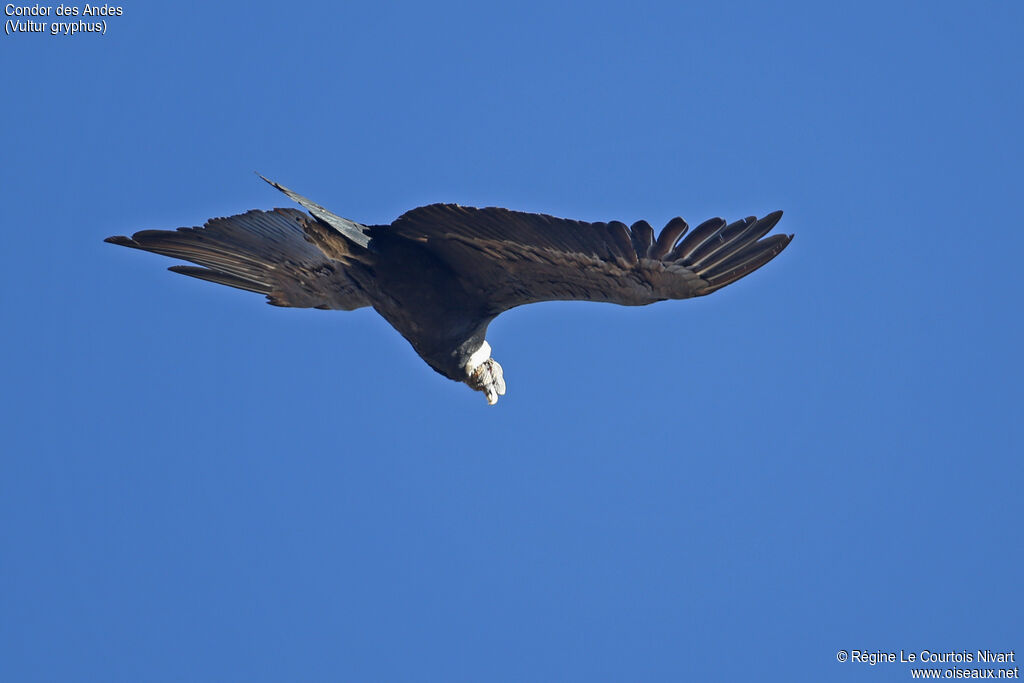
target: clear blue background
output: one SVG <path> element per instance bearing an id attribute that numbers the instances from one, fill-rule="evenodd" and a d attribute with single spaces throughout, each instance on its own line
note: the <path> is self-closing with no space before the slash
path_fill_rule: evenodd
<path id="1" fill-rule="evenodd" d="M 103 36 L 1 35 L 0 185 L 3 226 L 0 505 L 0 679 L 7 681 L 430 681 L 909 680 L 908 665 L 838 664 L 836 650 L 1024 650 L 1022 620 L 1021 225 L 1024 4 L 1016 3 L 437 3 L 127 3 Z M 170 260 L 102 244 L 107 235 L 201 223 L 208 217 L 290 204 L 251 174 L 256 169 L 363 223 L 386 223 L 413 206 L 438 201 L 510 207 L 590 220 L 732 219 L 782 208 L 794 244 L 767 268 L 708 298 L 639 308 L 552 302 L 506 313 L 488 335 L 510 384 L 499 406 L 433 373 L 377 314 L 274 309 L 254 295 L 166 273 Z"/>

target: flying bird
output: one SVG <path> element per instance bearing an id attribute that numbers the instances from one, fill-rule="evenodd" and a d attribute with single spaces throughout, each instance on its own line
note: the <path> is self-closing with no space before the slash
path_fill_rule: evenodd
<path id="1" fill-rule="evenodd" d="M 524 304 L 555 300 L 588 300 L 635 306 L 707 295 L 742 278 L 769 262 L 789 244 L 793 235 L 766 236 L 781 218 L 781 211 L 728 223 L 720 218 L 709 219 L 691 231 L 681 217 L 670 220 L 658 236 L 645 220 L 628 226 L 618 221 L 591 223 L 493 207 L 478 208 L 436 203 L 409 211 L 389 225 L 366 226 L 341 217 L 278 183 L 262 178 L 305 209 L 252 210 L 236 216 L 209 219 L 203 227 L 140 231 L 131 236 L 112 236 L 104 241 L 189 261 L 196 266 L 174 265 L 170 271 L 265 295 L 272 306 L 348 310 L 371 306 L 408 340 L 420 357 L 437 372 L 485 394 L 490 406 L 507 390 L 501 366 L 492 357 L 486 334 L 489 323 L 502 312 Z"/>

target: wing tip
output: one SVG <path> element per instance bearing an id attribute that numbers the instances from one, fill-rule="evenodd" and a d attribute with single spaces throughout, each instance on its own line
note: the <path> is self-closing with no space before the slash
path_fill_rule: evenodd
<path id="1" fill-rule="evenodd" d="M 707 295 L 743 278 L 764 266 L 784 251 L 796 234 L 779 233 L 765 237 L 744 246 L 740 246 L 725 257 L 708 265 L 704 271 L 699 271 L 700 274 L 710 285 L 696 295 L 700 296 Z M 776 226 L 783 214 L 782 210 L 777 210 L 756 221 L 761 227 L 757 230 L 757 234 L 763 235 Z"/>
<path id="2" fill-rule="evenodd" d="M 273 187 L 286 194 L 289 192 L 281 185 L 275 181 L 268 178 L 259 172 L 255 171 L 253 172 L 261 179 Z"/>
<path id="3" fill-rule="evenodd" d="M 129 247 L 135 247 L 137 245 L 133 239 L 129 237 L 120 235 L 116 235 L 108 237 L 103 240 L 106 243 Z"/>

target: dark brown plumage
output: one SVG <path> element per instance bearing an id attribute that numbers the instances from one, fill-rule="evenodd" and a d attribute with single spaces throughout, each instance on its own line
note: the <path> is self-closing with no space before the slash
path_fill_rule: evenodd
<path id="1" fill-rule="evenodd" d="M 657 237 L 648 223 L 590 223 L 498 208 L 481 209 L 437 203 L 408 211 L 388 226 L 364 226 L 341 217 L 275 183 L 270 183 L 307 209 L 309 214 L 294 209 L 254 210 L 232 217 L 211 219 L 201 228 L 139 231 L 130 237 L 114 236 L 105 241 L 190 261 L 197 266 L 172 266 L 174 272 L 266 295 L 272 305 L 344 310 L 372 306 L 407 338 L 424 360 L 440 373 L 486 393 L 492 405 L 505 388 L 500 366 L 493 360 L 484 337 L 489 322 L 501 312 L 523 304 L 553 300 L 586 300 L 635 305 L 707 295 L 749 274 L 775 257 L 790 243 L 792 235 L 765 236 L 781 218 L 780 210 L 758 220 L 752 217 L 729 224 L 719 218 L 706 221 L 687 234 L 688 226 L 681 218 L 673 218 Z"/>

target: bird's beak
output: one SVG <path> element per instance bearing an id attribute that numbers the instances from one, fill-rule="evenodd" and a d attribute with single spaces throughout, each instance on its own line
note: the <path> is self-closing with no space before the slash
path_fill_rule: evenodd
<path id="1" fill-rule="evenodd" d="M 470 379 L 470 386 L 484 393 L 489 405 L 495 405 L 499 397 L 505 394 L 506 387 L 501 366 L 490 357 L 476 369 Z"/>

